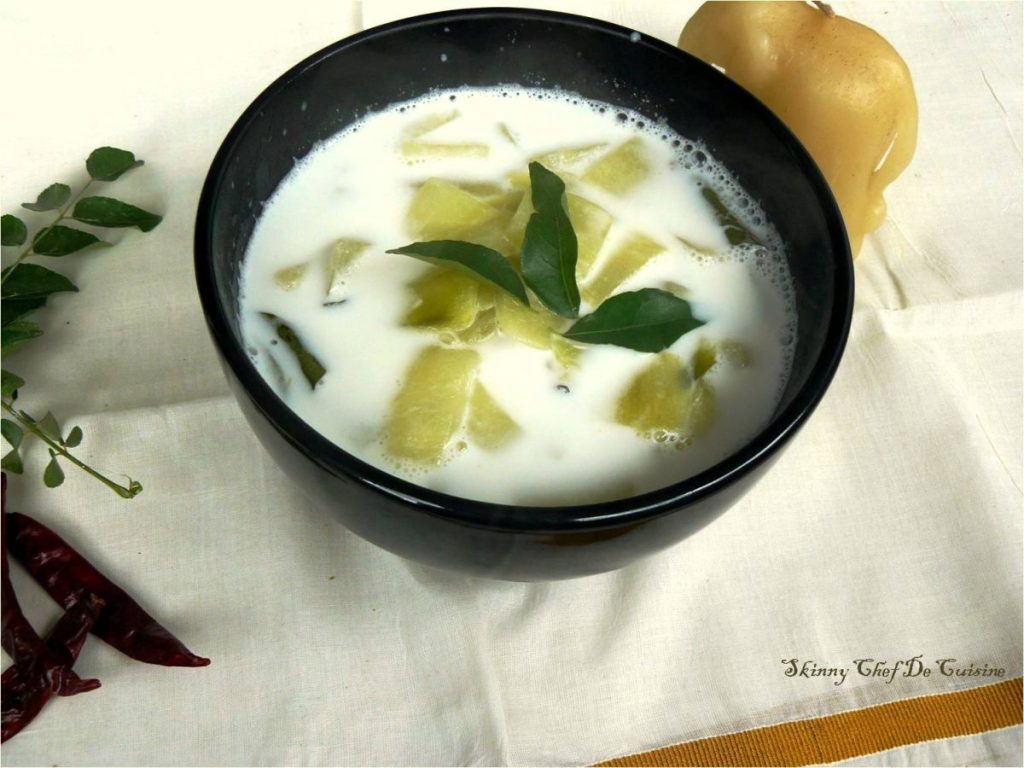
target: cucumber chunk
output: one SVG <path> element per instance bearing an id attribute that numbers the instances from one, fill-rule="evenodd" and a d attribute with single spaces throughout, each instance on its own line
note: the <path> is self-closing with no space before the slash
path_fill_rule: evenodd
<path id="1" fill-rule="evenodd" d="M 735 368 L 744 368 L 749 366 L 751 362 L 751 354 L 749 348 L 740 342 L 733 340 L 726 340 L 714 343 L 702 337 L 692 361 L 694 379 L 702 379 L 711 368 L 720 363 Z"/>
<path id="2" fill-rule="evenodd" d="M 532 197 L 528 186 L 522 196 L 517 207 L 506 226 L 506 235 L 513 249 L 517 254 L 521 249 L 526 227 L 533 212 Z"/>
<path id="3" fill-rule="evenodd" d="M 447 446 L 463 422 L 470 395 L 471 386 L 479 359 L 478 353 L 472 350 L 430 346 L 420 352 L 406 373 L 403 383 L 391 404 L 384 434 L 384 444 L 387 451 L 398 459 L 436 465 L 441 463 Z"/>
<path id="4" fill-rule="evenodd" d="M 327 282 L 326 301 L 331 302 L 339 301 L 345 298 L 345 281 L 348 273 L 355 262 L 369 246 L 368 242 L 346 238 L 339 238 L 332 247 L 327 260 Z"/>
<path id="5" fill-rule="evenodd" d="M 704 379 L 695 382 L 688 392 L 689 398 L 688 409 L 682 430 L 683 435 L 691 440 L 707 434 L 713 424 L 717 414 L 717 403 L 713 389 Z"/>
<path id="6" fill-rule="evenodd" d="M 520 427 L 494 399 L 481 383 L 477 380 L 470 399 L 468 427 L 469 439 L 487 450 L 498 450 L 522 431 Z"/>
<path id="7" fill-rule="evenodd" d="M 740 342 L 732 340 L 725 340 L 719 345 L 718 352 L 718 356 L 723 360 L 733 366 L 739 368 L 746 368 L 752 363 L 752 354 L 749 347 Z"/>
<path id="8" fill-rule="evenodd" d="M 597 267 L 595 272 L 581 290 L 582 298 L 595 308 L 616 289 L 619 285 L 636 272 L 649 261 L 665 249 L 660 244 L 641 234 L 635 233 L 629 236 Z"/>
<path id="9" fill-rule="evenodd" d="M 623 194 L 645 179 L 650 174 L 650 162 L 641 140 L 635 136 L 604 155 L 588 167 L 582 177 L 583 181 L 615 194 Z"/>
<path id="10" fill-rule="evenodd" d="M 294 290 L 301 282 L 305 275 L 308 269 L 308 262 L 304 262 L 297 264 L 288 266 L 280 269 L 274 272 L 273 279 L 276 285 L 283 290 L 288 291 Z"/>
<path id="11" fill-rule="evenodd" d="M 685 445 L 688 441 L 706 434 L 716 417 L 716 403 L 713 390 L 706 380 L 693 378 L 681 359 L 670 352 L 661 352 L 632 380 L 617 402 L 615 417 L 616 422 L 633 428 L 641 437 L 659 442 L 669 442 Z"/>
<path id="12" fill-rule="evenodd" d="M 584 351 L 583 347 L 579 346 L 558 333 L 552 332 L 549 337 L 550 343 L 550 348 L 556 361 L 561 367 L 563 373 L 567 373 L 578 366 L 580 358 Z"/>
<path id="13" fill-rule="evenodd" d="M 450 341 L 446 336 L 442 336 L 442 340 L 452 343 L 460 343 L 470 345 L 481 342 L 493 336 L 497 329 L 496 313 L 494 307 L 480 309 L 472 325 L 465 329 L 452 333 Z"/>
<path id="14" fill-rule="evenodd" d="M 402 133 L 403 138 L 407 139 L 416 139 L 454 120 L 458 115 L 458 111 L 452 110 L 452 111 L 427 115 L 417 120 L 405 127 Z"/>
<path id="15" fill-rule="evenodd" d="M 575 194 L 570 193 L 566 195 L 567 211 L 577 238 L 578 248 L 576 271 L 577 281 L 582 280 L 589 272 L 606 237 L 612 222 L 610 214 L 604 209 L 592 202 Z"/>
<path id="16" fill-rule="evenodd" d="M 466 232 L 477 228 L 498 216 L 498 210 L 452 183 L 438 178 L 430 178 L 417 189 L 407 214 L 407 224 L 414 237 L 425 240 L 462 239 Z"/>
<path id="17" fill-rule="evenodd" d="M 458 158 L 474 157 L 479 158 L 487 157 L 490 151 L 488 145 L 476 143 L 455 143 L 447 144 L 416 141 L 406 141 L 401 143 L 401 154 L 408 161 L 431 159 Z"/>
<path id="18" fill-rule="evenodd" d="M 417 301 L 401 320 L 402 325 L 441 332 L 454 333 L 468 329 L 474 322 L 480 309 L 479 282 L 472 277 L 451 269 L 434 268 L 409 286 Z"/>
<path id="19" fill-rule="evenodd" d="M 705 338 L 701 338 L 693 358 L 693 368 L 694 378 L 699 379 L 703 377 L 717 362 L 718 351 L 715 345 Z"/>
<path id="20" fill-rule="evenodd" d="M 495 297 L 495 305 L 497 325 L 501 332 L 531 347 L 542 349 L 550 349 L 552 332 L 558 329 L 563 323 L 562 319 L 536 302 L 533 307 L 526 307 L 514 298 L 502 292 L 498 292 Z"/>
<path id="21" fill-rule="evenodd" d="M 631 427 L 644 438 L 653 439 L 659 434 L 676 434 L 682 425 L 687 409 L 687 392 L 692 381 L 688 371 L 680 358 L 669 352 L 661 352 L 656 355 L 652 361 L 635 376 L 618 400 L 615 415 L 615 422 Z"/>
<path id="22" fill-rule="evenodd" d="M 540 163 L 547 169 L 559 174 L 565 171 L 574 171 L 585 162 L 594 160 L 607 149 L 607 144 L 599 143 L 573 148 L 566 148 L 552 151 L 537 156 L 532 159 Z"/>

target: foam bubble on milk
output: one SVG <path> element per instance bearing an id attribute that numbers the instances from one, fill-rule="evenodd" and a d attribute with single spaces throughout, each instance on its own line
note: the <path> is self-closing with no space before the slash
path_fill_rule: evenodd
<path id="1" fill-rule="evenodd" d="M 314 428 L 361 459 L 436 490 L 497 502 L 541 505 L 591 501 L 658 488 L 708 467 L 747 441 L 769 419 L 787 379 L 793 355 L 796 323 L 793 289 L 780 238 L 756 203 L 702 143 L 677 135 L 660 119 L 558 90 L 501 86 L 494 88 L 438 91 L 366 116 L 313 149 L 287 176 L 266 206 L 250 242 L 242 283 L 243 334 L 258 368 L 293 409 Z M 381 317 L 398 317 L 401 292 L 424 266 L 382 252 L 413 241 L 401 226 L 411 187 L 433 175 L 469 183 L 497 179 L 514 170 L 525 171 L 527 158 L 562 147 L 579 147 L 600 136 L 612 145 L 631 135 L 641 135 L 689 186 L 709 185 L 739 221 L 765 245 L 727 245 L 716 224 L 697 209 L 679 213 L 622 212 L 631 226 L 639 227 L 667 249 L 616 290 L 633 290 L 651 284 L 711 284 L 713 291 L 695 290 L 694 305 L 716 314 L 702 330 L 725 337 L 737 335 L 754 349 L 758 374 L 732 381 L 713 368 L 709 374 L 725 412 L 719 432 L 693 442 L 668 432 L 646 441 L 610 419 L 616 397 L 649 356 L 616 348 L 591 347 L 569 393 L 562 392 L 557 368 L 541 350 L 521 349 L 514 355 L 486 347 L 480 378 L 494 397 L 521 423 L 530 438 L 490 456 L 466 440 L 465 426 L 452 438 L 440 467 L 397 461 L 383 450 L 380 427 L 405 369 L 419 348 L 438 341 L 430 333 L 378 326 L 365 301 L 345 302 L 344 321 L 325 316 L 312 290 L 305 291 L 306 309 L 296 307 L 303 295 L 283 295 L 267 277 L 277 269 L 321 249 L 336 237 L 353 236 L 373 243 L 373 261 L 387 263 L 391 286 L 368 266 L 350 278 L 355 290 L 372 291 Z M 381 147 L 399 142 L 403 126 L 425 115 L 455 108 L 464 118 L 430 134 L 437 141 L 488 141 L 493 156 L 482 166 L 460 159 L 440 165 L 432 159 L 392 162 Z M 305 392 L 293 366 L 268 354 L 267 329 L 257 320 L 261 310 L 279 314 L 301 327 L 301 336 L 324 358 L 328 373 L 314 390 Z M 729 324 L 724 307 L 760 301 L 772 330 L 742 336 L 745 326 L 741 319 Z M 664 219 L 685 219 L 702 237 L 717 238 L 713 255 L 680 244 Z M 692 332 L 670 350 L 688 360 L 696 345 Z M 375 354 L 365 355 L 347 336 L 381 340 Z M 286 367 L 293 382 L 286 393 L 281 389 L 274 367 Z M 520 145 L 502 146 L 495 115 Z M 582 402 L 590 409 L 590 425 L 571 420 Z M 380 375 L 370 384 L 350 375 L 353 368 Z M 618 204 L 596 189 L 585 194 L 599 204 Z M 526 406 L 513 400 L 517 388 L 533 393 Z M 374 193 L 389 199 L 388 207 L 366 204 Z M 740 307 L 737 314 L 763 321 L 751 307 Z M 759 395 L 741 391 L 757 379 Z M 651 193 L 647 208 L 661 204 L 660 195 Z M 599 259 L 616 240 L 610 234 Z"/>

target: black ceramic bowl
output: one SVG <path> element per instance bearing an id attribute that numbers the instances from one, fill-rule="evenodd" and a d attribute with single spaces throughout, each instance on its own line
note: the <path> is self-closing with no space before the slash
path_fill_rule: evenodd
<path id="1" fill-rule="evenodd" d="M 612 570 L 675 543 L 707 524 L 748 490 L 813 411 L 828 387 L 845 345 L 852 308 L 852 262 L 840 214 L 818 168 L 788 130 L 758 101 L 712 68 L 670 46 L 607 23 L 560 13 L 505 9 L 480 9 L 418 17 L 372 29 L 329 46 L 293 67 L 259 95 L 230 131 L 212 164 L 200 199 L 195 238 L 195 274 L 206 318 L 229 382 L 247 419 L 270 454 L 295 482 L 353 532 L 394 553 L 431 565 L 494 578 L 521 580 L 566 578 Z M 771 422 L 741 450 L 697 476 L 645 495 L 605 503 L 566 507 L 517 507 L 466 500 L 421 488 L 362 462 L 325 439 L 290 411 L 263 380 L 243 350 L 238 321 L 239 269 L 261 207 L 295 163 L 316 144 L 372 110 L 440 88 L 509 84 L 558 87 L 662 119 L 683 136 L 702 140 L 765 209 L 786 243 L 796 290 L 799 335 L 791 377 Z"/>

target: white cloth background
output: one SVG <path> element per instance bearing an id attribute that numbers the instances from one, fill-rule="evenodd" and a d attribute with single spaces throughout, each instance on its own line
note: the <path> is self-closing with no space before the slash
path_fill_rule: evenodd
<path id="1" fill-rule="evenodd" d="M 118 247 L 60 261 L 82 292 L 51 300 L 43 338 L 3 363 L 27 379 L 23 405 L 85 428 L 81 454 L 101 468 L 139 478 L 146 492 L 126 503 L 76 471 L 54 492 L 39 482 L 45 454 L 30 451 L 28 474 L 10 483 L 10 505 L 50 523 L 132 592 L 194 650 L 214 660 L 205 670 L 166 669 L 132 662 L 98 641 L 88 642 L 76 669 L 104 681 L 100 691 L 54 702 L 2 751 L 5 764 L 583 764 L 674 742 L 979 684 L 977 678 L 807 680 L 786 678 L 779 660 L 793 656 L 835 666 L 857 659 L 954 658 L 1021 674 L 1022 260 L 1022 6 L 1017 3 L 835 3 L 836 10 L 880 30 L 907 59 L 922 109 L 918 154 L 887 194 L 890 216 L 857 259 L 857 303 L 849 346 L 833 386 L 816 414 L 760 485 L 716 523 L 668 551 L 613 574 L 550 584 L 489 583 L 426 569 L 374 548 L 313 509 L 264 454 L 229 396 L 204 325 L 193 282 L 192 229 L 201 182 L 222 138 L 252 97 L 293 62 L 368 23 L 442 7 L 440 3 L 183 3 L 149 6 L 125 1 L 58 5 L 9 0 L 0 7 L 5 118 L 0 122 L 2 210 L 10 213 L 52 181 L 83 182 L 82 160 L 96 145 L 123 145 L 148 161 L 111 190 L 167 217 L 152 234 L 126 233 Z M 1020 728 L 883 752 L 866 761 L 890 764 L 1021 764 Z M 585 11 L 673 42 L 697 2 L 620 2 L 546 5 Z M 58 609 L 16 568 L 16 588 L 37 627 L 49 627 Z"/>

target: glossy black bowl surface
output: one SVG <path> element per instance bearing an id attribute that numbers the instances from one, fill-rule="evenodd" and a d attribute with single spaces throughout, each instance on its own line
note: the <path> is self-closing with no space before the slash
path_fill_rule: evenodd
<path id="1" fill-rule="evenodd" d="M 228 134 L 213 162 L 201 196 L 195 236 L 195 274 L 207 322 L 231 386 L 248 421 L 274 459 L 316 501 L 355 533 L 393 552 L 438 567 L 496 578 L 523 580 L 573 577 L 613 569 L 677 542 L 720 514 L 751 486 L 816 407 L 837 368 L 848 334 L 853 295 L 852 261 L 839 211 L 819 170 L 791 133 L 757 100 L 709 66 L 668 45 L 614 25 L 560 13 L 507 9 L 479 9 L 418 17 L 371 29 L 323 49 L 288 71 L 259 95 Z M 379 470 L 346 453 L 301 421 L 269 388 L 244 352 L 238 321 L 239 276 L 246 248 L 262 207 L 294 165 L 316 145 L 367 113 L 435 89 L 500 84 L 557 87 L 661 119 L 683 136 L 701 140 L 763 206 L 787 245 L 798 310 L 798 341 L 790 379 L 770 424 L 738 452 L 693 478 L 639 497 L 574 507 L 516 507 L 462 499 L 424 489 Z"/>

